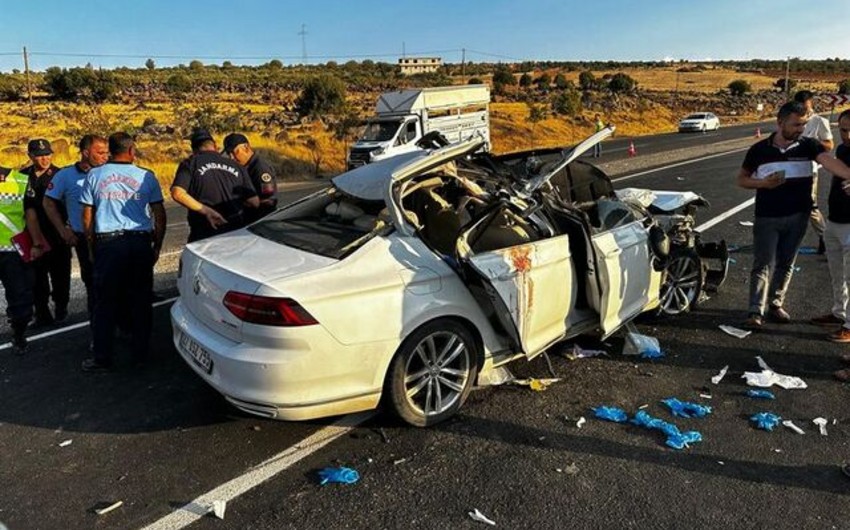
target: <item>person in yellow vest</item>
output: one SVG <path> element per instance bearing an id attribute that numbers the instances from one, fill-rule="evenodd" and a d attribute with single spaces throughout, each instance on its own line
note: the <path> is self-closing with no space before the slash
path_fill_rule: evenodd
<path id="1" fill-rule="evenodd" d="M 43 255 L 45 247 L 36 212 L 35 193 L 29 185 L 28 175 L 12 169 L 0 167 L 0 281 L 4 287 L 7 306 L 6 312 L 13 330 L 13 352 L 21 356 L 27 348 L 26 330 L 33 314 L 33 288 L 34 278 L 32 269 L 24 262 L 13 242 L 12 238 L 25 230 L 29 233 L 33 243 L 30 254 L 32 259 L 38 259 Z"/>

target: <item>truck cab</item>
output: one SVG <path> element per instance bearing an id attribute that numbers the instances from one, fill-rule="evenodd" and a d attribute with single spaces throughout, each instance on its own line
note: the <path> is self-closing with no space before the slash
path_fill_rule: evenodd
<path id="1" fill-rule="evenodd" d="M 363 133 L 351 150 L 348 157 L 348 165 L 349 169 L 391 156 L 416 150 L 416 143 L 423 135 L 421 125 L 416 115 L 394 117 L 374 118 L 368 120 Z"/>

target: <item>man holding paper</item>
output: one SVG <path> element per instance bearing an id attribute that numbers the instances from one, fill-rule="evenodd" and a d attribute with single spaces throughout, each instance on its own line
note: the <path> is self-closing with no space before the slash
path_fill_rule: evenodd
<path id="1" fill-rule="evenodd" d="M 807 111 L 803 104 L 793 101 L 782 105 L 777 114 L 777 131 L 752 146 L 747 153 L 737 178 L 738 186 L 756 190 L 755 215 L 753 230 L 753 263 L 750 279 L 749 316 L 744 325 L 750 328 L 760 328 L 764 323 L 765 315 L 774 322 L 787 323 L 792 319 L 782 305 L 791 279 L 796 255 L 805 233 L 812 207 L 813 160 L 841 179 L 850 179 L 850 168 L 832 156 L 817 139 L 802 137 L 806 122 Z"/>

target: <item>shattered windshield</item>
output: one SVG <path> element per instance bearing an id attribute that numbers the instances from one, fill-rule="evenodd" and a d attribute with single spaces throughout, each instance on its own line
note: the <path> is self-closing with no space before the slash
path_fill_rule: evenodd
<path id="1" fill-rule="evenodd" d="M 703 119 L 705 118 L 705 114 L 692 114 L 688 116 L 684 119 L 695 120 Z"/>
<path id="2" fill-rule="evenodd" d="M 362 141 L 371 142 L 385 142 L 393 139 L 397 130 L 398 130 L 401 120 L 394 120 L 392 121 L 376 121 L 368 123 L 361 138 Z"/>

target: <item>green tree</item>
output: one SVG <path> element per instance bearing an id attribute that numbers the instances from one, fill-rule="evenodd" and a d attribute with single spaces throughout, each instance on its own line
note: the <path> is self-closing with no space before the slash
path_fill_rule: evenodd
<path id="1" fill-rule="evenodd" d="M 332 114 L 342 109 L 345 102 L 345 84 L 339 78 L 328 75 L 319 75 L 308 80 L 296 101 L 296 109 L 300 116 L 313 115 Z"/>
<path id="2" fill-rule="evenodd" d="M 527 102 L 528 110 L 529 112 L 526 120 L 531 124 L 531 145 L 535 146 L 535 132 L 537 124 L 546 118 L 546 108 L 544 105 Z"/>
<path id="3" fill-rule="evenodd" d="M 57 67 L 51 67 L 46 70 L 43 80 L 45 90 L 55 99 L 70 101 L 77 100 L 84 100 L 102 102 L 110 98 L 116 93 L 118 86 L 117 80 L 112 72 L 87 68 L 77 68 L 65 69 Z"/>
<path id="4" fill-rule="evenodd" d="M 579 115 L 582 110 L 582 102 L 581 93 L 574 89 L 567 89 L 553 95 L 550 101 L 553 112 L 560 115 L 575 116 Z"/>
<path id="5" fill-rule="evenodd" d="M 145 67 L 149 70 L 154 70 L 156 67 L 154 60 L 152 58 L 148 58 L 145 63 Z"/>
<path id="6" fill-rule="evenodd" d="M 751 85 L 745 80 L 741 79 L 737 79 L 729 83 L 728 88 L 731 95 L 736 96 L 740 96 L 746 94 L 752 90 Z"/>
<path id="7" fill-rule="evenodd" d="M 25 86 L 24 82 L 14 76 L 0 74 L 0 101 L 5 101 L 14 102 L 23 99 Z"/>
<path id="8" fill-rule="evenodd" d="M 566 77 L 562 73 L 558 73 L 554 79 L 554 83 L 557 89 L 567 89 L 570 84 Z"/>
<path id="9" fill-rule="evenodd" d="M 493 83 L 498 83 L 504 85 L 516 85 L 517 82 L 509 68 L 505 66 L 500 66 L 494 71 L 493 78 Z"/>
<path id="10" fill-rule="evenodd" d="M 850 79 L 844 79 L 838 83 L 838 94 L 840 94 L 845 95 L 850 94 Z"/>
<path id="11" fill-rule="evenodd" d="M 529 87 L 532 83 L 532 76 L 527 73 L 523 73 L 519 80 L 519 86 L 525 88 Z"/>
<path id="12" fill-rule="evenodd" d="M 471 85 L 482 84 L 483 84 L 483 80 L 477 77 L 473 77 L 469 79 L 467 84 Z"/>
<path id="13" fill-rule="evenodd" d="M 205 68 L 202 62 L 198 60 L 192 60 L 189 64 L 189 69 L 193 71 L 201 71 Z"/>
<path id="14" fill-rule="evenodd" d="M 612 92 L 617 93 L 632 92 L 637 86 L 637 82 L 632 78 L 626 74 L 622 73 L 617 73 L 612 76 L 608 82 L 608 87 Z"/>
<path id="15" fill-rule="evenodd" d="M 168 92 L 174 95 L 180 96 L 189 92 L 192 88 L 192 83 L 188 76 L 182 73 L 174 73 L 166 81 L 165 85 Z"/>
<path id="16" fill-rule="evenodd" d="M 593 90 L 596 87 L 597 81 L 594 75 L 589 71 L 582 71 L 579 75 L 579 85 L 582 90 L 585 91 Z"/>
<path id="17" fill-rule="evenodd" d="M 267 67 L 270 69 L 275 70 L 279 70 L 283 68 L 283 62 L 277 59 L 273 59 L 267 63 Z"/>
<path id="18" fill-rule="evenodd" d="M 534 81 L 540 90 L 547 91 L 551 88 L 551 77 L 548 73 L 544 73 Z"/>

